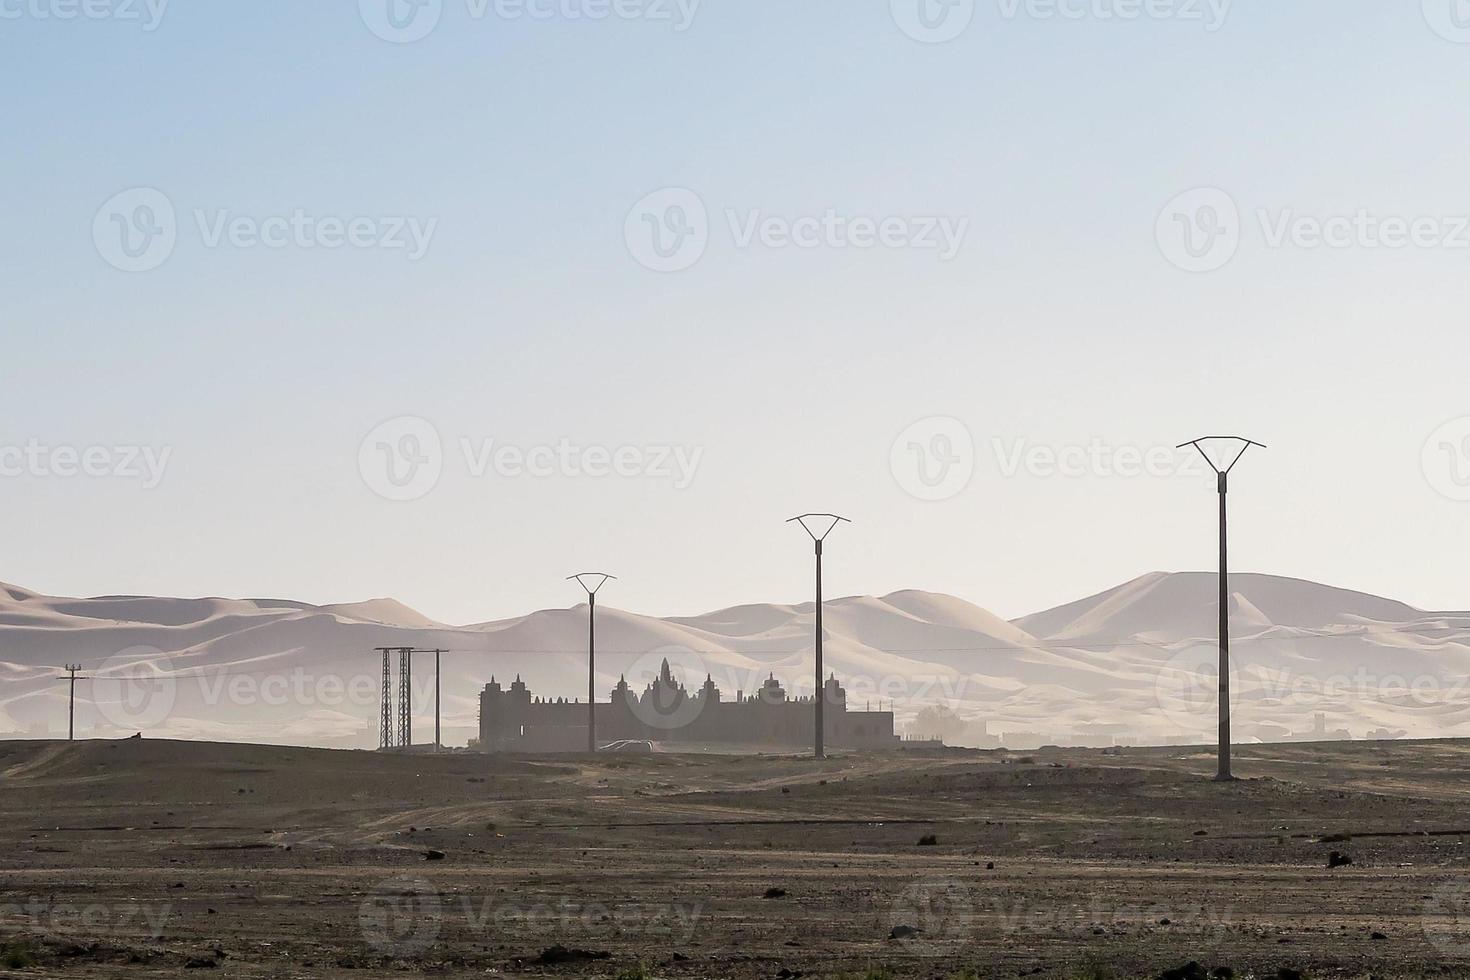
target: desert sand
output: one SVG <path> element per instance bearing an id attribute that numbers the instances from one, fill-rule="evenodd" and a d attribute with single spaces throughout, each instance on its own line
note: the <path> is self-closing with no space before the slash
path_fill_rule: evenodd
<path id="1" fill-rule="evenodd" d="M 0 738 L 65 736 L 67 686 L 56 681 L 60 664 L 79 662 L 94 679 L 78 687 L 78 734 L 115 738 L 142 731 L 147 737 L 365 748 L 378 746 L 379 665 L 374 646 L 445 648 L 442 711 L 446 743 L 462 745 L 477 734 L 478 693 L 492 676 L 504 683 L 520 673 L 539 697 L 586 697 L 586 607 L 544 610 L 507 620 L 458 626 L 441 625 L 393 600 L 322 606 L 280 599 L 57 598 L 10 585 L 0 591 Z M 850 705 L 892 707 L 901 726 L 912 724 L 924 708 L 940 704 L 1009 747 L 1210 740 L 1214 728 L 1215 574 L 1153 573 L 1092 597 L 1009 622 L 962 598 L 918 591 L 830 599 L 825 605 L 826 664 L 846 686 Z M 1470 737 L 1470 612 L 1425 612 L 1383 597 L 1278 576 L 1239 574 L 1231 577 L 1236 739 L 1274 741 L 1312 731 L 1320 712 L 1326 730 L 1361 737 L 1384 731 L 1422 737 Z M 726 699 L 750 693 L 772 672 L 796 695 L 811 692 L 813 607 L 808 603 L 743 605 L 693 616 L 658 618 L 601 605 L 598 620 L 598 692 L 605 701 L 621 675 L 641 691 L 668 656 L 695 688 L 710 674 Z M 414 723 L 422 741 L 433 720 L 432 658 L 415 663 Z"/>
<path id="2" fill-rule="evenodd" d="M 1188 963 L 1255 976 L 1470 976 L 1470 820 L 1464 809 L 1470 745 L 1459 741 L 1240 746 L 1237 783 L 1214 784 L 1212 753 L 1192 748 L 991 752 L 931 749 L 828 759 L 667 754 L 518 758 L 453 754 L 426 756 L 148 740 L 0 743 L 0 974 L 7 959 L 22 977 L 174 977 L 190 966 L 236 977 L 563 976 L 752 977 L 1153 976 Z M 556 946 L 598 957 L 548 964 L 540 959 Z M 1354 863 L 1329 869 L 1334 850 Z"/>

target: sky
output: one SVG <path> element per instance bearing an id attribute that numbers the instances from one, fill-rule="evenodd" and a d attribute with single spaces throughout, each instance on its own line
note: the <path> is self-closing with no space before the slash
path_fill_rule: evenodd
<path id="1" fill-rule="evenodd" d="M 330 603 L 390 595 L 446 623 L 480 622 L 578 602 L 572 572 L 613 572 L 603 603 L 660 616 L 811 596 L 811 543 L 787 518 L 811 510 L 848 516 L 825 545 L 828 595 L 934 589 L 1012 618 L 1100 591 L 1152 570 L 1211 569 L 1216 559 L 1215 484 L 1177 443 L 1218 432 L 1257 439 L 1230 479 L 1231 567 L 1313 579 L 1434 608 L 1465 608 L 1470 517 L 1470 214 L 1469 159 L 1470 10 L 1457 0 L 952 0 L 255 0 L 247 5 L 120 0 L 0 0 L 1 134 L 0 327 L 1 580 L 51 594 L 279 597 Z"/>

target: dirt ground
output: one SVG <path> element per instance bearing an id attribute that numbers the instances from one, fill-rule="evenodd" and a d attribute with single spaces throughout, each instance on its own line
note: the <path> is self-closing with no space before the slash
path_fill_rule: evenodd
<path id="1" fill-rule="evenodd" d="M 404 756 L 290 748 L 135 740 L 119 742 L 0 742 L 0 976 L 172 977 L 197 968 L 230 977 L 572 976 L 693 978 L 864 977 L 1149 977 L 1197 961 L 1199 979 L 1226 967 L 1237 977 L 1470 976 L 1469 742 L 1405 742 L 1239 747 L 1236 783 L 1213 783 L 1214 756 L 1198 749 L 1056 750 L 1016 753 L 929 749 L 826 759 L 669 754 L 515 758 L 466 755 Z M 1329 870 L 1333 850 L 1354 863 Z"/>

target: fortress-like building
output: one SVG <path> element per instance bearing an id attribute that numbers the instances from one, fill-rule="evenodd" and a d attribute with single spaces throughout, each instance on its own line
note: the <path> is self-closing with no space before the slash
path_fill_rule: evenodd
<path id="1" fill-rule="evenodd" d="M 772 674 L 754 695 L 737 694 L 735 700 L 726 701 L 709 675 L 699 690 L 691 693 L 675 679 L 665 658 L 658 677 L 639 695 L 622 678 L 611 693 L 611 701 L 594 705 L 598 745 L 625 740 L 725 744 L 798 748 L 811 747 L 814 731 L 815 698 L 790 698 Z M 519 676 L 506 690 L 493 677 L 480 694 L 479 749 L 485 752 L 573 752 L 586 750 L 587 705 L 574 700 L 534 698 Z M 846 703 L 846 693 L 833 676 L 823 686 L 825 743 L 831 746 L 849 748 L 884 748 L 898 746 L 892 711 L 850 711 Z"/>

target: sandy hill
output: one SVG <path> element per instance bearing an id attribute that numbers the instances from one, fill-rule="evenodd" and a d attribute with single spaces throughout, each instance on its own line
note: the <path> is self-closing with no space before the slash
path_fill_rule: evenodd
<path id="1" fill-rule="evenodd" d="M 513 619 L 455 627 L 438 623 L 391 599 L 323 606 L 277 599 L 60 598 L 0 585 L 0 734 L 64 735 L 67 685 L 59 682 L 58 664 L 81 662 L 89 679 L 78 685 L 78 727 L 84 733 L 117 736 L 143 730 L 153 736 L 362 748 L 377 744 L 381 646 L 444 649 L 442 689 L 446 742 L 462 743 L 476 731 L 479 689 L 493 676 L 505 683 L 520 674 L 539 696 L 585 697 L 586 607 L 542 610 Z M 853 706 L 893 704 L 904 723 L 928 706 L 942 705 L 970 725 L 947 730 L 949 738 L 984 744 L 986 734 L 1006 733 L 1008 744 L 1202 738 L 1213 726 L 1215 579 L 1210 573 L 1151 574 L 1106 592 L 1009 622 L 957 597 L 917 591 L 833 599 L 825 606 L 826 664 L 844 682 Z M 1244 739 L 1278 739 L 1311 730 L 1320 711 L 1329 734 L 1343 728 L 1360 737 L 1377 728 L 1427 737 L 1470 735 L 1465 679 L 1470 672 L 1470 613 L 1427 613 L 1393 600 L 1293 579 L 1243 573 L 1232 577 L 1231 615 L 1239 734 Z M 727 698 L 752 691 L 772 672 L 795 694 L 811 692 L 813 606 L 808 604 L 745 604 L 693 616 L 657 618 L 608 607 L 599 608 L 598 689 L 603 698 L 622 675 L 641 688 L 666 658 L 691 686 L 711 676 Z M 434 704 L 431 656 L 415 657 L 414 702 L 417 741 L 431 740 Z"/>
<path id="2" fill-rule="evenodd" d="M 1173 573 L 1154 572 L 1094 596 L 1018 619 L 1015 624 L 1035 635 L 1052 641 L 1102 642 L 1153 633 L 1169 636 L 1208 634 L 1214 627 L 1217 604 L 1217 575 L 1205 572 Z M 1293 578 L 1247 573 L 1231 575 L 1230 588 L 1237 607 L 1231 611 L 1259 625 L 1277 624 L 1305 628 L 1319 628 L 1359 622 L 1409 623 L 1426 615 L 1404 603 Z"/>

